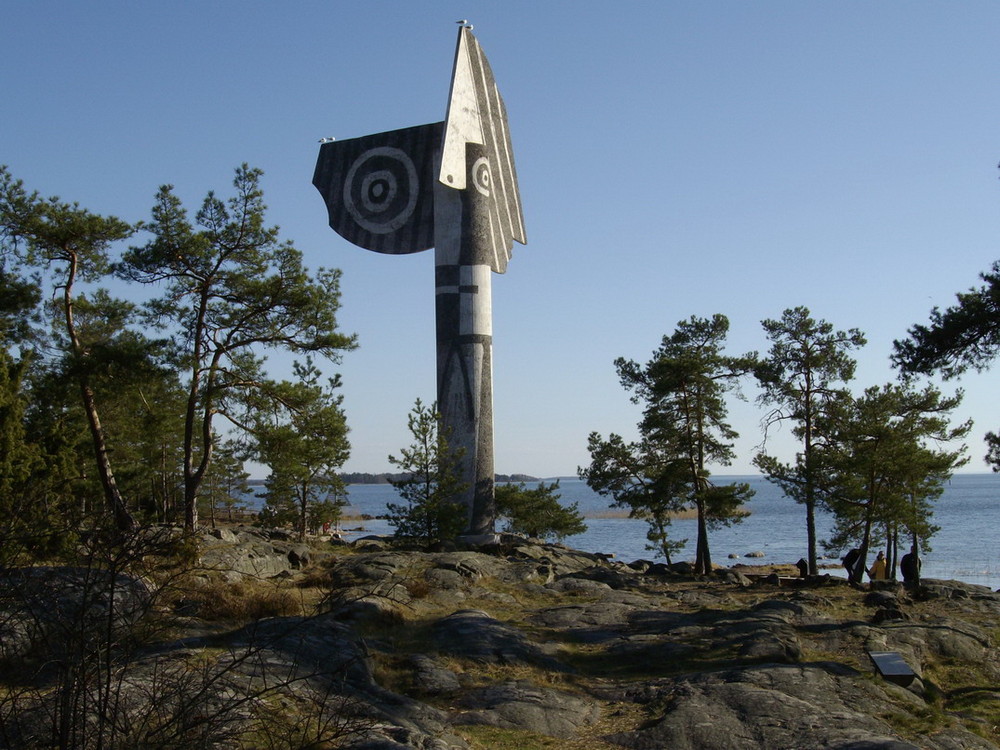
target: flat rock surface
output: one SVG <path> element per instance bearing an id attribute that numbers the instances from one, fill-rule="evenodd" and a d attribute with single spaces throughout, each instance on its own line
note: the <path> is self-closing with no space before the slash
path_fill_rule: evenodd
<path id="1" fill-rule="evenodd" d="M 192 689 L 199 695 L 195 717 L 213 712 L 229 733 L 255 730 L 262 712 L 271 711 L 286 745 L 320 718 L 343 727 L 337 746 L 373 750 L 439 750 L 502 747 L 612 748 L 706 750 L 835 748 L 839 750 L 982 750 L 1000 747 L 1000 663 L 995 642 L 1000 629 L 1000 594 L 952 582 L 934 581 L 915 589 L 883 583 L 874 591 L 824 579 L 791 582 L 729 571 L 698 579 L 677 566 L 617 563 L 566 548 L 508 539 L 494 551 L 414 552 L 366 542 L 357 549 L 308 547 L 264 532 L 234 531 L 215 534 L 201 546 L 201 560 L 222 581 L 265 568 L 278 584 L 318 603 L 314 616 L 272 617 L 233 627 L 186 618 L 172 636 L 143 647 L 117 678 L 128 692 L 120 707 L 131 723 L 175 721 Z M 6 635 L 6 657 L 59 661 L 60 651 L 45 638 L 81 607 L 69 582 L 83 575 L 71 569 L 39 568 L 0 580 L 0 635 Z M 122 579 L 127 597 L 110 602 L 97 585 L 93 613 L 128 625 L 151 609 L 138 579 Z M 38 700 L 19 713 L 0 713 L 1 730 L 28 743 L 44 726 L 52 700 L 43 689 Z M 889 683 L 875 674 L 867 651 L 897 651 L 919 677 L 908 688 Z M 219 735 L 189 733 L 208 748 L 240 747 Z M 261 690 L 256 702 L 239 697 Z"/>
<path id="2" fill-rule="evenodd" d="M 473 689 L 465 693 L 457 704 L 461 709 L 451 715 L 454 724 L 484 724 L 504 728 L 523 729 L 557 738 L 571 738 L 582 728 L 593 723 L 599 718 L 601 712 L 597 702 L 567 692 L 534 685 L 529 682 L 508 682 L 502 684 Z"/>

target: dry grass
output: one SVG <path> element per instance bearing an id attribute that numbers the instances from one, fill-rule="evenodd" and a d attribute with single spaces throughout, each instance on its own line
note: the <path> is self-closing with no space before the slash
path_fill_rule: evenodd
<path id="1" fill-rule="evenodd" d="M 528 731 L 477 725 L 459 724 L 454 727 L 456 733 L 465 739 L 473 750 L 587 750 L 606 750 L 621 747 L 602 738 L 608 735 L 633 730 L 650 718 L 647 708 L 634 703 L 622 704 L 604 704 L 600 719 L 592 725 L 582 728 L 578 736 L 571 738 L 555 738 Z"/>
<path id="2" fill-rule="evenodd" d="M 287 585 L 266 581 L 249 579 L 238 582 L 215 581 L 194 591 L 188 598 L 197 605 L 199 618 L 212 622 L 223 622 L 246 623 L 265 618 L 299 615 L 303 612 L 303 599 L 295 590 Z"/>
<path id="3" fill-rule="evenodd" d="M 995 673 L 991 674 L 983 664 L 972 664 L 948 660 L 942 660 L 928 665 L 924 671 L 924 681 L 931 684 L 935 690 L 938 713 L 945 713 L 958 718 L 971 730 L 995 743 L 1000 744 L 1000 687 Z"/>

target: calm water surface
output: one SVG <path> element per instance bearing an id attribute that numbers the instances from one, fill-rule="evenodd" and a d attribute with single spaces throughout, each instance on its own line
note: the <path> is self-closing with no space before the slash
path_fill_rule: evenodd
<path id="1" fill-rule="evenodd" d="M 953 579 L 1000 589 L 1000 547 L 996 540 L 1000 527 L 1000 474 L 963 474 L 954 476 L 935 505 L 934 522 L 942 528 L 930 541 L 933 550 L 923 556 L 923 577 Z M 793 563 L 806 554 L 805 510 L 802 506 L 786 498 L 779 489 L 759 476 L 735 477 L 715 476 L 716 482 L 747 481 L 757 492 L 747 507 L 751 515 L 735 526 L 710 532 L 709 540 L 714 563 L 726 565 Z M 584 482 L 576 478 L 562 478 L 560 482 L 561 503 L 576 503 L 587 518 L 588 532 L 565 539 L 567 545 L 581 550 L 613 554 L 617 559 L 628 562 L 639 558 L 654 559 L 655 554 L 645 549 L 646 522 L 625 518 L 593 517 L 609 511 L 609 501 L 589 489 Z M 348 490 L 352 513 L 384 514 L 386 502 L 398 502 L 398 496 L 390 485 L 351 485 Z M 672 538 L 689 540 L 686 546 L 673 560 L 693 560 L 696 523 L 693 519 L 674 520 Z M 386 521 L 364 521 L 364 530 L 351 533 L 387 534 L 393 531 Z M 829 535 L 833 520 L 828 515 L 817 514 L 817 534 L 821 540 Z M 828 572 L 842 576 L 838 557 L 831 554 L 830 559 L 821 562 L 837 565 Z M 763 553 L 760 557 L 745 557 L 752 553 Z"/>

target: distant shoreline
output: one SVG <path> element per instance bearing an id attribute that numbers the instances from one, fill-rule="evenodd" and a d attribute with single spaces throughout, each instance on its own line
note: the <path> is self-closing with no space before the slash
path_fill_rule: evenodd
<path id="1" fill-rule="evenodd" d="M 378 474 L 355 472 L 341 474 L 340 477 L 347 486 L 356 485 L 384 485 L 405 479 L 407 475 L 400 473 L 392 473 L 386 472 Z M 499 483 L 529 483 L 547 481 L 544 479 L 524 474 L 496 474 L 495 481 Z M 247 480 L 247 484 L 252 487 L 263 486 L 266 482 L 266 478 L 255 478 Z M 562 477 L 566 479 L 574 479 L 577 477 Z M 562 478 L 557 478 L 549 481 L 557 481 Z"/>
<path id="2" fill-rule="evenodd" d="M 588 512 L 583 514 L 584 519 L 630 519 L 630 510 L 618 508 L 610 508 L 606 510 Z M 352 510 L 352 506 L 348 504 L 341 516 L 341 521 L 360 521 L 369 520 L 372 516 Z M 687 509 L 668 514 L 672 520 L 697 519 L 697 509 Z"/>
<path id="3" fill-rule="evenodd" d="M 347 485 L 386 484 L 391 483 L 391 479 L 403 478 L 403 474 L 395 474 L 387 472 L 379 473 L 348 472 L 340 475 Z M 518 482 L 554 482 L 566 480 L 575 481 L 581 479 L 575 475 L 563 475 L 539 477 L 525 474 L 497 474 L 495 481 L 503 483 Z M 745 474 L 712 474 L 711 478 L 715 480 L 765 479 L 765 475 L 757 473 Z M 994 476 L 996 472 L 986 471 L 957 471 L 952 476 Z M 249 486 L 261 486 L 266 482 L 266 478 L 258 478 L 247 479 Z"/>

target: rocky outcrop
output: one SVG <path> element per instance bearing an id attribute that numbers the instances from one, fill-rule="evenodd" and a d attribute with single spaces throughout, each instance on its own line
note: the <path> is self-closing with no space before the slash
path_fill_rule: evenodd
<path id="1" fill-rule="evenodd" d="M 38 566 L 13 569 L 0 576 L 0 659 L 6 660 L 23 658 L 39 651 L 57 659 L 60 652 L 76 650 L 95 631 L 102 631 L 114 639 L 130 631 L 145 614 L 150 602 L 150 592 L 145 582 L 138 578 L 93 567 Z"/>
<path id="2" fill-rule="evenodd" d="M 519 629 L 504 623 L 479 610 L 462 610 L 440 619 L 434 623 L 432 630 L 433 641 L 440 653 L 484 664 L 496 664 L 505 665 L 528 664 L 550 670 L 566 669 L 559 661 L 550 655 L 554 650 L 553 646 L 536 643 Z"/>
<path id="3" fill-rule="evenodd" d="M 713 749 L 792 748 L 979 750 L 998 747 L 996 720 L 962 702 L 972 693 L 999 697 L 1000 667 L 994 640 L 1000 616 L 1000 595 L 951 582 L 928 581 L 915 590 L 887 584 L 869 592 L 826 577 L 788 583 L 780 577 L 752 579 L 737 570 L 697 579 L 676 566 L 617 563 L 555 545 L 534 544 L 511 538 L 490 553 L 464 550 L 430 553 L 394 550 L 385 540 L 367 540 L 362 551 L 295 549 L 295 543 L 259 532 L 235 531 L 201 544 L 201 562 L 224 578 L 259 569 L 297 581 L 292 551 L 308 568 L 308 581 L 325 586 L 319 613 L 309 617 L 275 617 L 230 630 L 187 624 L 189 631 L 138 653 L 118 678 L 128 697 L 120 703 L 133 723 L 187 716 L 184 696 L 195 690 L 202 724 L 180 726 L 205 746 L 229 748 L 226 737 L 248 732 L 308 744 L 306 730 L 323 720 L 338 727 L 340 746 L 373 750 L 483 747 L 483 730 L 554 738 L 565 747 Z M 905 688 L 879 678 L 866 652 L 897 651 L 918 676 Z M 13 736 L 29 740 L 45 713 L 44 699 L 2 727 Z M 72 572 L 29 574 L 61 581 Z M 943 685 L 942 670 L 965 683 Z M 209 727 L 229 732 L 210 736 Z"/>
<path id="4" fill-rule="evenodd" d="M 458 710 L 452 713 L 451 722 L 460 725 L 482 724 L 503 728 L 525 730 L 552 737 L 566 739 L 574 737 L 583 728 L 596 722 L 602 712 L 597 702 L 563 691 L 539 686 L 526 681 L 512 681 L 496 685 L 471 689 L 463 694 L 457 704 Z"/>
<path id="5" fill-rule="evenodd" d="M 700 750 L 706 748 L 727 748 L 731 750 L 757 750 L 761 748 L 875 748 L 882 750 L 910 748 L 988 748 L 994 746 L 969 733 L 963 733 L 959 746 L 924 738 L 919 745 L 901 740 L 877 714 L 895 709 L 895 702 L 881 686 L 848 669 L 834 665 L 764 665 L 659 679 L 615 689 L 612 697 L 655 706 L 653 719 L 643 727 L 607 736 L 608 741 L 625 748 L 668 748 L 679 750 Z"/>
<path id="6" fill-rule="evenodd" d="M 268 530 L 242 526 L 233 528 L 221 528 L 203 532 L 197 538 L 200 553 L 198 563 L 206 574 L 220 575 L 229 580 L 238 580 L 245 576 L 265 578 L 287 572 L 299 570 L 333 552 L 329 550 L 321 552 L 307 544 L 294 541 L 292 535 L 282 530 Z"/>

